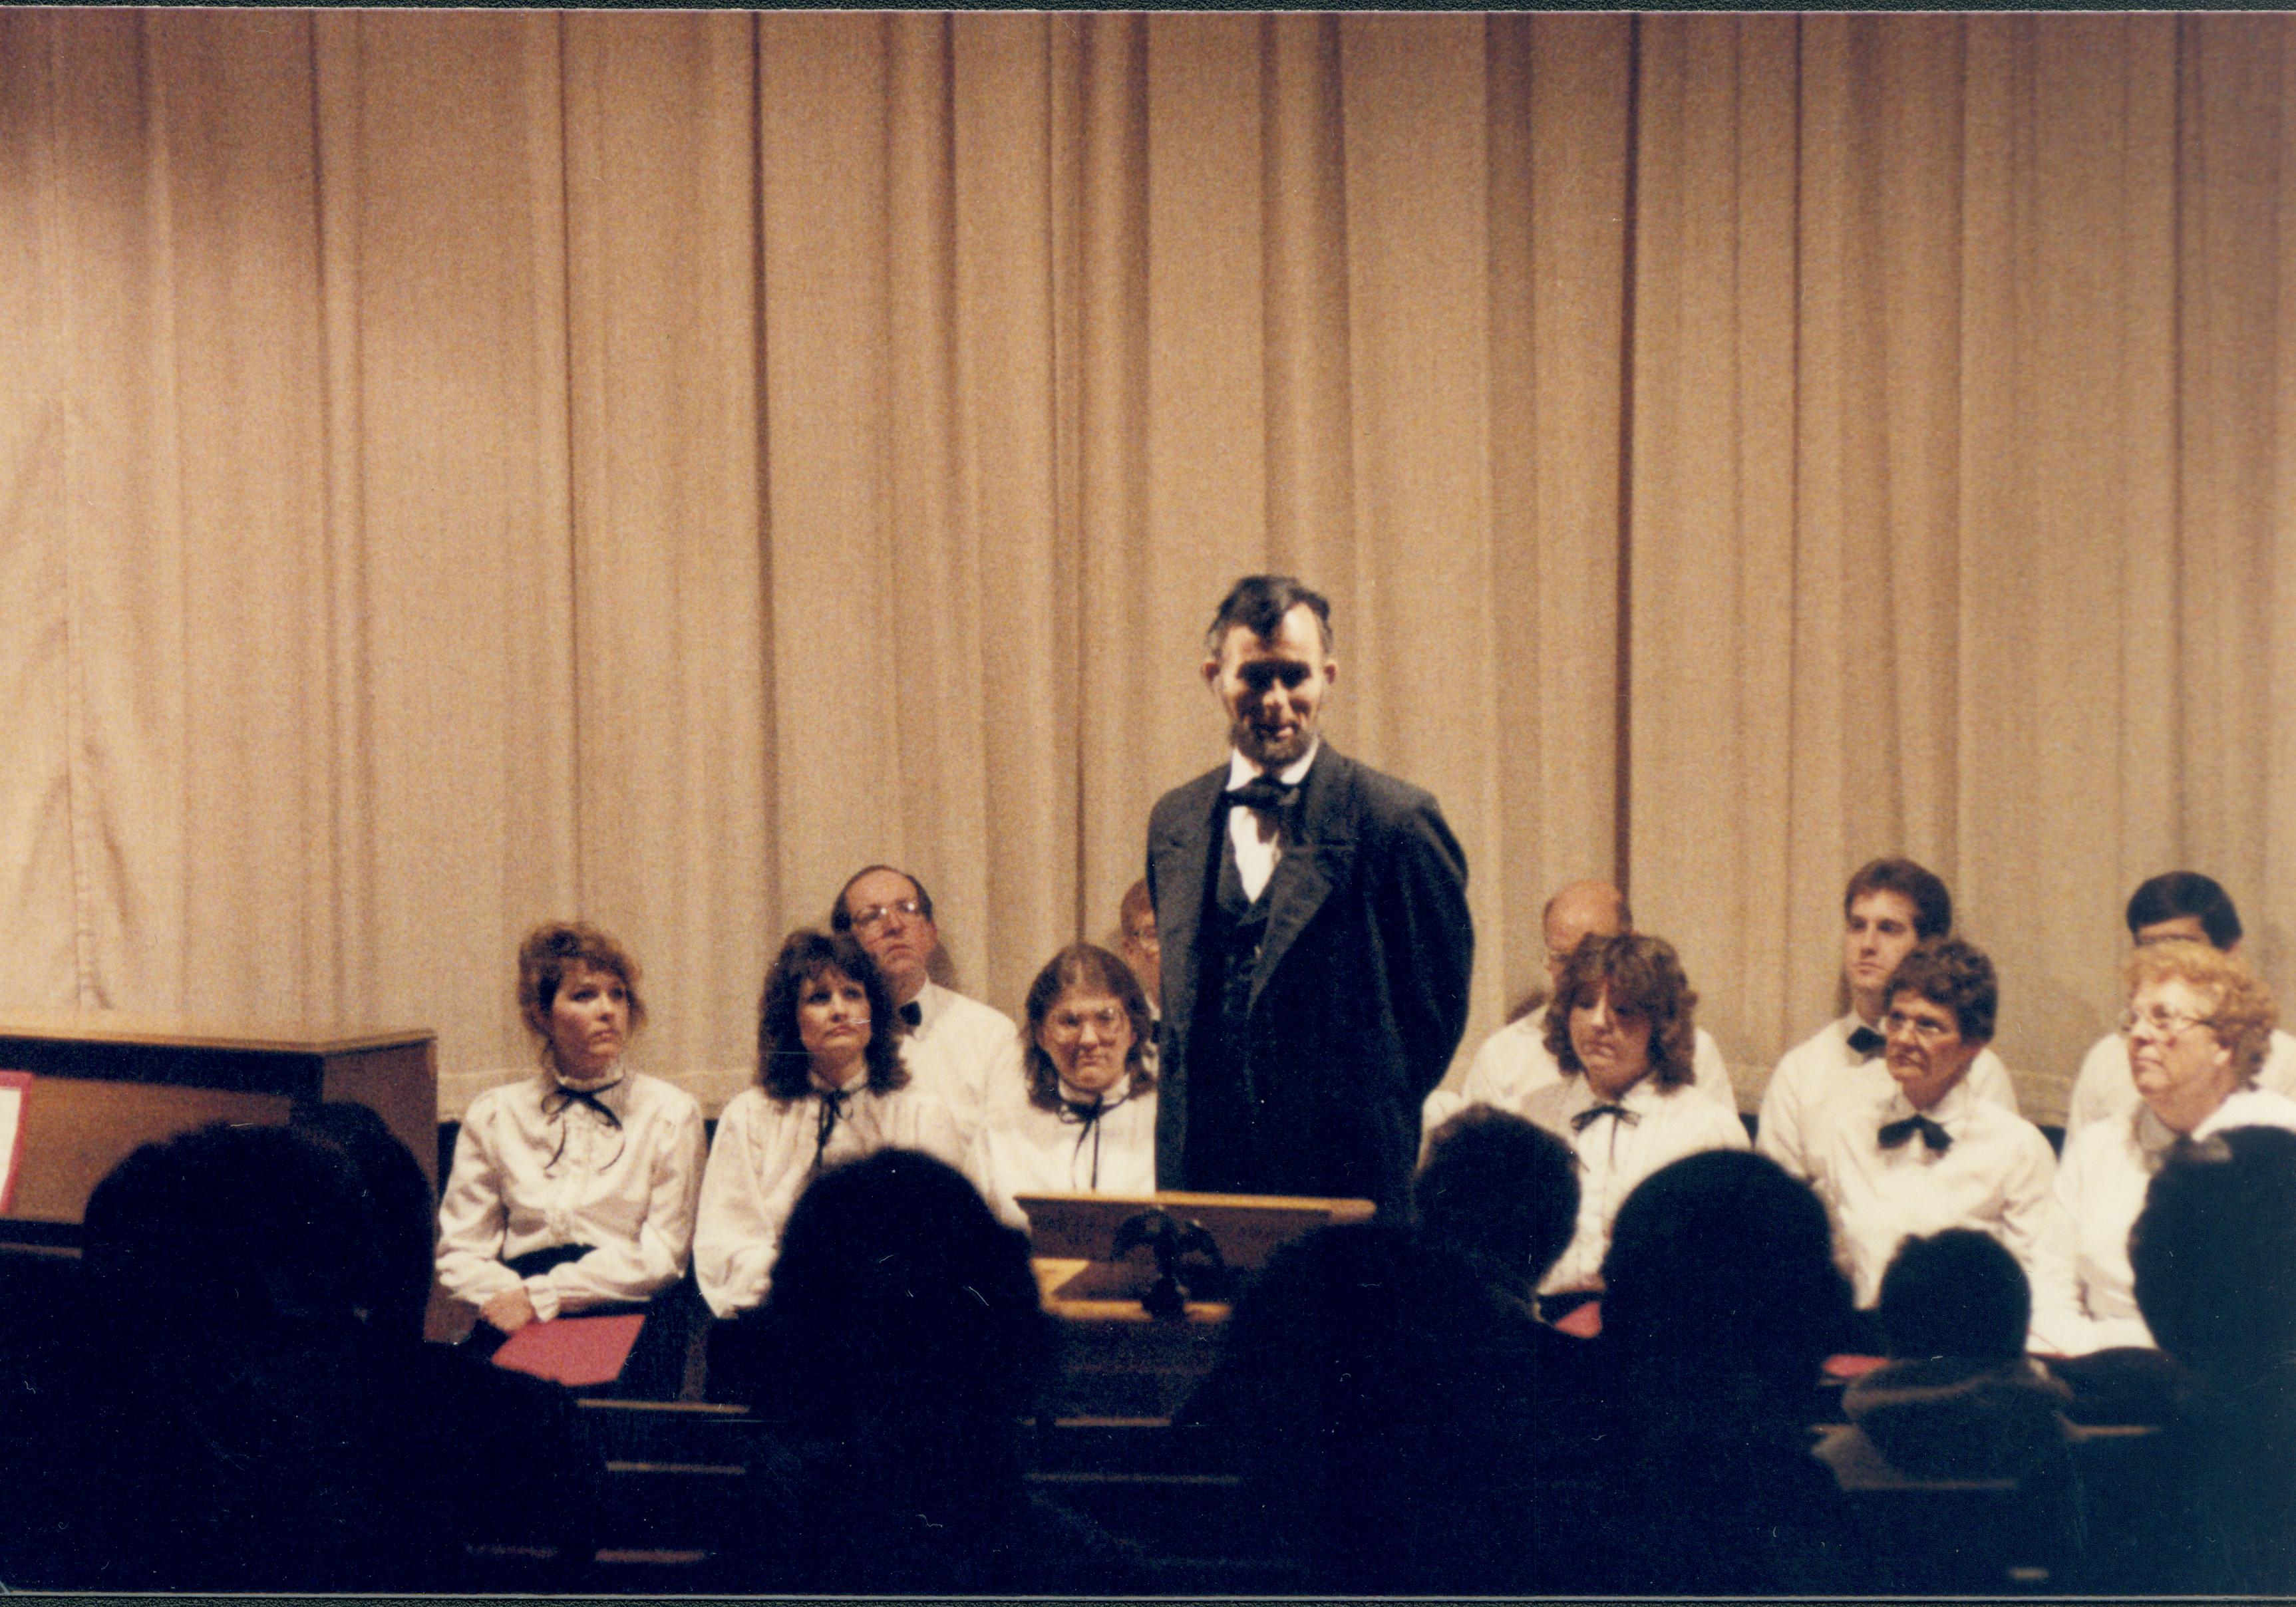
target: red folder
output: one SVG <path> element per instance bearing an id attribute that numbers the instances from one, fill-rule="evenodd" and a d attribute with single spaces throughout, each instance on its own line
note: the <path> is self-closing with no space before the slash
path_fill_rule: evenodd
<path id="1" fill-rule="evenodd" d="M 619 1375 L 645 1319 L 643 1314 L 568 1317 L 529 1323 L 508 1337 L 493 1357 L 494 1365 L 577 1388 L 612 1382 Z"/>
<path id="2" fill-rule="evenodd" d="M 32 1078 L 29 1072 L 0 1070 L 0 1213 L 4 1213 L 11 1206 L 14 1185 L 21 1166 L 25 1107 L 29 1102 Z"/>

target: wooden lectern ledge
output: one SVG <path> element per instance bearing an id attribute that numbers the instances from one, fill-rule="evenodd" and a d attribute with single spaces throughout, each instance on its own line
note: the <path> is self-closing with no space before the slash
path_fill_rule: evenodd
<path id="1" fill-rule="evenodd" d="M 12 1203 L 0 1226 L 76 1229 L 95 1184 L 134 1149 L 216 1120 L 283 1124 L 298 1103 L 331 1100 L 365 1103 L 408 1146 L 435 1186 L 437 1182 L 436 1037 L 429 1029 L 378 1029 L 311 1022 L 255 1022 L 114 1012 L 0 1011 L 0 1068 L 33 1073 L 23 1111 L 23 1160 Z"/>

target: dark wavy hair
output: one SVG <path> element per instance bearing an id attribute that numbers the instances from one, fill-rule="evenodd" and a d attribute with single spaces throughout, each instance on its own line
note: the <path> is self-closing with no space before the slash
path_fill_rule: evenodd
<path id="1" fill-rule="evenodd" d="M 1026 1022 L 1022 1034 L 1029 1103 L 1040 1108 L 1054 1111 L 1061 1108 L 1057 1069 L 1038 1037 L 1051 1009 L 1070 990 L 1104 993 L 1115 998 L 1126 1011 L 1134 1035 L 1126 1062 L 1134 1092 L 1153 1087 L 1156 1075 L 1145 1064 L 1146 1047 L 1153 1039 L 1153 1022 L 1144 992 L 1128 963 L 1097 945 L 1079 942 L 1063 948 L 1046 963 L 1030 987 L 1025 1003 Z"/>
<path id="2" fill-rule="evenodd" d="M 1650 1021 L 1649 1066 L 1655 1085 L 1663 1091 L 1686 1086 L 1693 1079 L 1695 993 L 1690 988 L 1675 948 L 1662 939 L 1626 931 L 1611 936 L 1588 935 L 1566 963 L 1546 1019 L 1545 1045 L 1568 1077 L 1585 1071 L 1569 1037 L 1570 1016 L 1575 1009 L 1592 1006 L 1607 989 L 1613 1013 L 1642 1017 Z"/>
<path id="3" fill-rule="evenodd" d="M 570 968 L 580 964 L 618 977 L 627 991 L 630 1034 L 634 1037 L 648 1016 L 639 988 L 640 966 L 614 938 L 588 922 L 545 922 L 535 927 L 521 942 L 519 952 L 518 1000 L 523 1021 L 538 1040 L 538 1057 L 544 1065 L 551 1064 L 552 1043 L 548 1022 L 557 992 Z"/>
<path id="4" fill-rule="evenodd" d="M 790 935 L 767 975 L 760 1000 L 758 1042 L 759 1082 L 771 1097 L 787 1103 L 808 1095 L 812 1057 L 803 1044 L 796 1016 L 804 986 L 830 971 L 840 972 L 863 988 L 869 1002 L 871 1035 L 865 1054 L 867 1087 L 882 1094 L 906 1085 L 910 1076 L 899 1060 L 898 1038 L 906 1030 L 886 983 L 866 952 L 850 935 L 801 928 Z"/>
<path id="5" fill-rule="evenodd" d="M 1907 954 L 1891 975 L 1882 995 L 1886 1004 L 1906 991 L 1953 1013 L 1959 1034 L 1965 1042 L 1989 1043 L 1994 1035 L 1997 1013 L 1998 988 L 1995 967 L 1983 953 L 1964 940 L 1951 938 L 1938 941 L 1923 941 Z"/>
<path id="6" fill-rule="evenodd" d="M 1328 600 L 1292 575 L 1259 574 L 1240 578 L 1219 605 L 1205 637 L 1208 657 L 1220 658 L 1230 630 L 1242 626 L 1263 641 L 1272 639 L 1281 631 L 1284 619 L 1294 606 L 1308 606 L 1316 619 L 1323 651 L 1329 654 L 1333 642 Z"/>

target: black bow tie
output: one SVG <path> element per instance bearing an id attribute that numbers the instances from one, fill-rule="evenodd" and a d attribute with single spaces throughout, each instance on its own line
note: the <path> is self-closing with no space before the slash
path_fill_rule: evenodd
<path id="1" fill-rule="evenodd" d="M 1863 1060 L 1882 1054 L 1887 1043 L 1883 1035 L 1871 1028 L 1861 1025 L 1851 1032 L 1847 1041 L 1850 1051 Z"/>
<path id="2" fill-rule="evenodd" d="M 1226 797 L 1230 805 L 1240 805 L 1258 809 L 1288 813 L 1298 805 L 1301 792 L 1300 785 L 1283 783 L 1267 775 L 1259 775 L 1243 784 L 1226 792 Z"/>
<path id="3" fill-rule="evenodd" d="M 619 1131 L 623 1125 L 619 1118 L 604 1102 L 602 1096 L 610 1088 L 619 1086 L 618 1082 L 595 1090 L 578 1089 L 560 1085 L 553 1091 L 559 1102 L 554 1109 L 547 1110 L 546 1114 L 560 1115 L 573 1104 L 580 1103 L 592 1109 L 613 1128 Z"/>
<path id="4" fill-rule="evenodd" d="M 1637 1113 L 1619 1103 L 1601 1103 L 1577 1113 L 1570 1119 L 1574 1133 L 1581 1133 L 1595 1120 L 1605 1116 L 1611 1117 L 1623 1125 L 1636 1125 L 1639 1119 Z"/>
<path id="5" fill-rule="evenodd" d="M 1882 1125 L 1877 1135 L 1879 1144 L 1883 1149 L 1894 1150 L 1903 1145 L 1917 1133 L 1929 1150 L 1941 1154 L 1952 1145 L 1953 1139 L 1942 1126 L 1924 1114 L 1917 1112 L 1906 1118 Z"/>
<path id="6" fill-rule="evenodd" d="M 1098 1188 L 1098 1167 L 1101 1151 L 1100 1120 L 1106 1111 L 1123 1101 L 1107 1102 L 1100 1095 L 1086 1101 L 1076 1101 L 1062 1097 L 1060 1119 L 1062 1123 L 1079 1125 L 1080 1130 L 1075 1152 L 1080 1155 L 1087 1140 L 1092 1144 L 1092 1158 L 1087 1186 L 1095 1190 Z"/>
<path id="7" fill-rule="evenodd" d="M 904 1021 L 913 1029 L 922 1026 L 922 1013 L 920 1001 L 913 1000 L 898 1007 L 898 1013 Z"/>
<path id="8" fill-rule="evenodd" d="M 852 1089 L 824 1089 L 816 1086 L 814 1091 L 819 1103 L 816 1150 L 813 1165 L 816 1171 L 820 1169 L 826 1147 L 851 1095 Z"/>

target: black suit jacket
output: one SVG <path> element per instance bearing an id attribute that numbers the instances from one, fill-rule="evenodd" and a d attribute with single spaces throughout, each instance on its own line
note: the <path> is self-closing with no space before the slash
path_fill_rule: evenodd
<path id="1" fill-rule="evenodd" d="M 1251 985 L 1248 1034 L 1264 1136 L 1250 1192 L 1372 1198 L 1385 1210 L 1404 1205 L 1417 1144 L 1420 1103 L 1444 1075 L 1465 1027 L 1473 946 L 1464 854 L 1431 794 L 1348 758 L 1324 743 L 1303 781 L 1297 840 L 1288 840 L 1269 887 L 1270 919 Z M 1162 992 L 1157 1164 L 1160 1188 L 1207 1187 L 1190 1169 L 1187 1144 L 1192 1045 L 1204 963 L 1196 942 L 1224 845 L 1226 764 L 1164 795 L 1151 815 L 1146 873 L 1161 940 Z"/>

